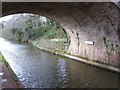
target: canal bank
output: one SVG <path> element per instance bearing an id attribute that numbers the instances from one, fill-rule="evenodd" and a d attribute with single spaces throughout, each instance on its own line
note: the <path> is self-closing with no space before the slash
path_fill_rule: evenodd
<path id="1" fill-rule="evenodd" d="M 33 44 L 35 46 L 41 50 L 52 53 L 53 54 L 59 55 L 65 57 L 78 61 L 79 61 L 86 64 L 94 66 L 100 68 L 110 71 L 120 73 L 120 69 L 119 68 L 108 65 L 102 63 L 89 60 L 75 56 L 71 55 L 68 53 L 67 54 L 67 50 L 63 50 L 61 49 L 62 47 L 62 45 L 58 47 L 61 47 L 59 50 L 59 48 L 57 49 L 50 48 L 51 46 L 49 42 L 45 43 L 41 42 L 41 41 L 36 43 L 36 41 L 34 40 L 29 40 L 29 43 Z M 47 45 L 45 44 L 49 45 L 47 48 L 43 46 Z M 58 44 L 54 44 L 53 47 L 54 47 Z M 41 45 L 42 43 L 42 47 Z"/>
<path id="2" fill-rule="evenodd" d="M 0 85 L 0 89 L 14 88 L 23 88 L 23 86 L 16 75 L 13 71 L 8 63 L 1 53 L 0 51 L 0 68 L 1 66 L 0 74 L 1 80 Z"/>

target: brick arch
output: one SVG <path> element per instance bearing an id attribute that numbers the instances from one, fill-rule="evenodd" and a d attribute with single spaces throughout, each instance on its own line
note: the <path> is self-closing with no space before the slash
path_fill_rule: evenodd
<path id="1" fill-rule="evenodd" d="M 80 57 L 85 58 L 89 60 L 107 64 L 111 65 L 116 67 L 120 65 L 119 60 L 119 47 L 120 43 L 118 29 L 119 28 L 118 24 L 120 24 L 119 18 L 120 16 L 120 9 L 114 4 L 110 2 L 105 3 L 41 3 L 16 3 L 10 2 L 12 3 L 3 3 L 2 6 L 3 6 L 2 11 L 2 15 L 4 16 L 19 13 L 31 13 L 40 15 L 48 17 L 60 23 L 61 25 L 65 30 L 71 41 L 68 51 L 71 54 Z M 90 41 L 94 44 L 90 45 L 85 42 Z"/>

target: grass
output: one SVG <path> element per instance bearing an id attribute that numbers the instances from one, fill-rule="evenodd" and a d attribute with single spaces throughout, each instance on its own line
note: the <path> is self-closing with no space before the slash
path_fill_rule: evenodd
<path id="1" fill-rule="evenodd" d="M 0 51 L 0 62 L 4 63 L 8 68 L 8 63 L 5 59 L 3 55 L 2 55 Z"/>
<path id="2" fill-rule="evenodd" d="M 2 60 L 2 54 L 0 52 L 0 63 Z"/>
<path id="3" fill-rule="evenodd" d="M 54 49 L 55 50 L 50 51 L 55 54 L 56 53 L 63 53 L 64 54 L 68 52 L 66 50 L 62 50 Z"/>

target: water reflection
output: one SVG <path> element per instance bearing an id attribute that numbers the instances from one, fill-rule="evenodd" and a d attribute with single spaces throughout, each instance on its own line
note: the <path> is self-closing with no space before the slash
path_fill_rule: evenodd
<path id="1" fill-rule="evenodd" d="M 10 45 L 9 46 L 10 42 L 6 42 L 5 39 L 1 38 L 0 38 L 0 50 L 3 49 L 7 50 L 8 49 L 14 50 L 14 47 Z"/>
<path id="2" fill-rule="evenodd" d="M 66 66 L 67 68 L 65 59 L 61 58 L 58 59 L 58 65 L 57 63 L 58 69 L 57 74 L 59 78 L 58 77 L 58 82 L 64 84 L 63 87 L 66 87 L 66 84 L 64 83 L 67 83 L 67 73 Z"/>
<path id="3" fill-rule="evenodd" d="M 64 59 L 59 58 L 58 61 L 58 75 L 62 78 L 63 78 L 67 76 L 66 67 L 66 63 Z"/>
<path id="4" fill-rule="evenodd" d="M 56 55 L 51 54 L 40 50 L 30 44 L 20 44 L 12 42 L 2 39 L 0 39 L 0 49 L 3 54 L 9 63 L 11 67 L 19 78 L 23 85 L 27 88 L 31 88 L 35 87 L 36 88 L 54 88 L 59 87 L 63 88 L 67 87 L 71 88 L 96 87 L 102 87 L 107 88 L 105 87 L 113 88 L 118 87 L 118 74 L 109 72 L 105 70 L 87 65 L 70 59 L 61 57 Z"/>

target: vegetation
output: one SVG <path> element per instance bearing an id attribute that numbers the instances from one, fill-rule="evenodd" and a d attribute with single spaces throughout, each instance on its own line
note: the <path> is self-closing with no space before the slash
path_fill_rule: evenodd
<path id="1" fill-rule="evenodd" d="M 8 65 L 8 63 L 5 59 L 1 53 L 0 51 L 0 62 L 6 63 L 5 64 L 7 67 Z"/>
<path id="2" fill-rule="evenodd" d="M 5 31 L 7 26 L 9 30 L 10 28 L 11 30 L 11 34 L 12 34 L 13 38 L 12 40 L 15 40 L 19 42 L 28 42 L 32 43 L 41 49 L 45 49 L 49 51 L 54 52 L 54 53 L 57 52 L 65 53 L 69 45 L 69 40 L 65 31 L 60 25 L 60 24 L 50 19 L 45 17 L 32 14 L 16 14 L 18 15 L 14 15 L 11 20 L 8 21 L 10 22 L 5 22 L 11 24 L 11 25 L 6 24 L 5 23 L 4 28 Z M 8 35 L 8 36 L 12 36 L 10 35 Z"/>
<path id="3" fill-rule="evenodd" d="M 22 26 L 18 28 L 19 27 L 13 28 L 11 29 L 13 30 L 11 30 L 13 34 L 17 41 L 27 41 L 32 39 L 34 40 L 40 37 L 45 37 L 50 39 L 57 38 L 55 37 L 60 38 L 67 38 L 67 36 L 64 30 L 59 24 L 59 23 L 56 22 L 52 20 L 45 17 L 40 16 L 31 14 L 30 15 L 26 14 L 27 19 L 22 22 L 23 24 Z M 19 19 L 22 18 L 23 16 L 20 15 L 20 17 L 18 20 L 17 18 L 18 21 L 22 19 Z M 19 17 L 19 16 L 15 16 L 18 17 Z M 25 18 L 25 15 L 24 16 Z"/>

